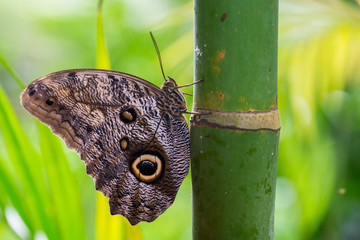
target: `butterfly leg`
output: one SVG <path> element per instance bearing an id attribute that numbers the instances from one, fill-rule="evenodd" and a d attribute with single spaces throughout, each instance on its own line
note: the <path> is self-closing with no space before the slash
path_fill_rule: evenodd
<path id="1" fill-rule="evenodd" d="M 177 88 L 181 88 L 190 86 L 195 85 L 205 80 L 202 79 L 197 81 L 196 81 L 192 83 L 180 86 L 175 87 Z"/>

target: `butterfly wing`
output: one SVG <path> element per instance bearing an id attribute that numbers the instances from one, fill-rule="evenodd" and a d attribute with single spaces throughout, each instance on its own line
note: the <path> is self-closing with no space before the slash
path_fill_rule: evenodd
<path id="1" fill-rule="evenodd" d="M 189 143 L 189 131 L 185 118 L 180 114 L 174 115 L 164 110 L 164 92 L 149 82 L 127 74 L 111 71 L 88 69 L 68 70 L 50 74 L 31 83 L 21 94 L 21 102 L 25 109 L 45 124 L 49 126 L 54 133 L 64 140 L 67 146 L 77 152 L 86 165 L 87 173 L 94 178 L 96 189 L 109 198 L 110 209 L 112 214 L 120 214 L 124 216 L 134 225 L 141 221 L 153 221 L 172 204 L 181 183 L 188 172 L 190 148 Z"/>

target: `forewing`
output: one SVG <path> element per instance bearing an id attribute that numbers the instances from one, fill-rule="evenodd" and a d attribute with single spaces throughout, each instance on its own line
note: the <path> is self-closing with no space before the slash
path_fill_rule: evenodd
<path id="1" fill-rule="evenodd" d="M 161 91 L 154 85 L 143 80 L 130 75 L 111 71 L 88 69 L 76 69 L 53 73 L 38 79 L 33 82 L 26 87 L 20 96 L 23 107 L 30 113 L 36 117 L 43 123 L 50 127 L 54 134 L 62 138 L 69 148 L 79 153 L 86 140 L 92 133 L 92 129 L 101 124 L 110 116 L 126 103 L 132 100 L 142 98 L 146 96 L 151 97 L 157 96 Z M 50 98 L 54 99 L 54 104 L 49 106 L 46 101 Z"/>

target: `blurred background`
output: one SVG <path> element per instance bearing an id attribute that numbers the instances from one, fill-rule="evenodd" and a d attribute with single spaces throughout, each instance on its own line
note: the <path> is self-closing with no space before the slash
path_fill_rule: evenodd
<path id="1" fill-rule="evenodd" d="M 84 0 L 14 0 L 2 2 L 0 11 L 0 71 L 0 239 L 191 239 L 191 189 L 189 175 L 185 180 L 173 205 L 153 223 L 141 223 L 136 227 L 131 227 L 121 216 L 111 217 L 105 199 L 95 192 L 93 181 L 86 173 L 84 164 L 75 153 L 68 150 L 51 132 L 23 110 L 19 103 L 20 87 L 4 66 L 8 63 L 26 84 L 41 76 L 63 69 L 95 67 L 96 22 L 97 2 Z M 279 20 L 279 104 L 282 126 L 280 140 L 275 219 L 275 239 L 281 240 L 324 239 L 360 239 L 360 48 L 360 1 L 356 0 L 281 0 Z M 103 8 L 103 18 L 106 41 L 113 70 L 129 73 L 148 80 L 160 86 L 163 81 L 156 54 L 148 32 L 153 31 L 162 55 L 165 74 L 177 80 L 180 85 L 193 82 L 193 14 L 192 2 L 188 0 L 105 0 Z M 192 105 L 192 99 L 187 97 L 189 110 Z"/>

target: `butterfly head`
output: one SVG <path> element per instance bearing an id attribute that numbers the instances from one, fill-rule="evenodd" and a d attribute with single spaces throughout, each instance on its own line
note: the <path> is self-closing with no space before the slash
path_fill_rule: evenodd
<path id="1" fill-rule="evenodd" d="M 185 111 L 186 111 L 186 101 L 184 97 L 182 92 L 179 89 L 177 84 L 175 80 L 169 77 L 168 77 L 164 83 L 161 88 L 163 91 L 167 93 L 170 99 L 173 100 L 173 104 L 171 104 L 176 106 L 176 109 L 179 109 L 180 112 Z"/>
<path id="2" fill-rule="evenodd" d="M 169 77 L 165 80 L 165 81 L 163 85 L 163 87 L 165 86 L 169 88 L 176 88 L 178 86 L 175 80 Z"/>

